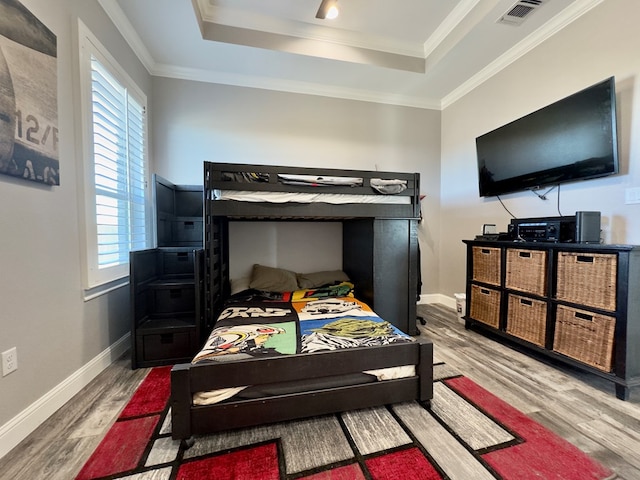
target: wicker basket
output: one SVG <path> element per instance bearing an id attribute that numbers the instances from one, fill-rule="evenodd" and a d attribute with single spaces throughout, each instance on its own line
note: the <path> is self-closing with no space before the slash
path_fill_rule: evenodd
<path id="1" fill-rule="evenodd" d="M 482 287 L 475 285 L 471 285 L 471 294 L 470 315 L 472 319 L 489 325 L 495 328 L 499 328 L 500 308 L 500 292 L 495 290 Z"/>
<path id="2" fill-rule="evenodd" d="M 569 252 L 559 252 L 557 262 L 557 290 L 556 297 L 562 300 L 611 311 L 616 311 L 616 288 L 617 256 L 613 254 L 600 254 Z"/>
<path id="3" fill-rule="evenodd" d="M 509 294 L 508 299 L 507 324 L 506 329 L 507 333 L 542 347 L 545 347 L 547 307 L 547 303 L 543 301 Z"/>
<path id="4" fill-rule="evenodd" d="M 511 249 L 507 249 L 506 266 L 506 277 L 505 284 L 507 288 L 535 294 L 542 296 L 546 295 L 547 287 L 547 251 L 535 250 Z"/>
<path id="5" fill-rule="evenodd" d="M 493 285 L 500 285 L 501 261 L 501 252 L 500 248 L 490 247 L 472 247 L 473 253 L 473 280 Z"/>
<path id="6" fill-rule="evenodd" d="M 552 350 L 566 355 L 608 373 L 612 370 L 612 362 L 615 326 L 616 321 L 614 317 L 597 314 L 568 307 L 558 304 L 556 316 L 554 345 Z"/>

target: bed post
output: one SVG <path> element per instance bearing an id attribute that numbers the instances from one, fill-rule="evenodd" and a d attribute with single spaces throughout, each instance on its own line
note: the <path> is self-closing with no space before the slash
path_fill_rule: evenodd
<path id="1" fill-rule="evenodd" d="M 171 371 L 171 403 L 172 425 L 172 438 L 175 440 L 183 440 L 188 439 L 191 435 L 191 428 L 190 409 L 192 404 L 189 380 L 189 370 L 190 364 L 178 364 L 173 367 Z"/>
<path id="2" fill-rule="evenodd" d="M 423 401 L 430 401 L 433 397 L 433 345 L 431 341 L 420 339 L 419 342 L 419 363 L 417 366 L 419 378 L 419 396 L 418 400 Z"/>

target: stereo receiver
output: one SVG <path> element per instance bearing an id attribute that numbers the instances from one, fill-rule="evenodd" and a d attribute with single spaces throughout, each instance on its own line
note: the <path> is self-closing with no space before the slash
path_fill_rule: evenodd
<path id="1" fill-rule="evenodd" d="M 546 217 L 519 219 L 512 219 L 508 227 L 511 237 L 516 240 L 532 242 L 595 243 L 600 243 L 600 212 L 592 212 L 580 211 L 574 216 Z"/>
<path id="2" fill-rule="evenodd" d="M 514 237 L 519 240 L 530 241 L 534 242 L 538 241 L 543 242 L 575 242 L 575 226 L 576 224 L 575 217 L 546 217 L 544 218 L 512 219 L 511 223 L 513 229 Z"/>

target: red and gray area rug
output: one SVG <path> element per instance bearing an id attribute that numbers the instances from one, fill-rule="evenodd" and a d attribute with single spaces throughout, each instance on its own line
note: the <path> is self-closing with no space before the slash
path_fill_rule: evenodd
<path id="1" fill-rule="evenodd" d="M 172 441 L 168 400 L 170 366 L 151 370 L 104 439 L 77 476 L 77 480 L 117 479 L 144 480 L 366 480 L 481 480 L 485 479 L 522 480 L 599 480 L 615 478 L 615 474 L 566 441 L 478 385 L 441 364 L 435 366 L 434 398 L 429 409 L 414 402 L 225 432 L 196 438 L 195 444 L 186 450 L 176 441 Z"/>

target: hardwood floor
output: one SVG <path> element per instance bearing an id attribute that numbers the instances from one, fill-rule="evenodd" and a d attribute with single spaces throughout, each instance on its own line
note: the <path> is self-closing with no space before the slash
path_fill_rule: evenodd
<path id="1" fill-rule="evenodd" d="M 616 399 L 613 383 L 596 376 L 563 366 L 549 364 L 524 354 L 473 331 L 465 330 L 463 323 L 459 321 L 452 310 L 439 305 L 421 306 L 417 310 L 428 323 L 425 327 L 419 326 L 420 330 L 434 342 L 434 362 L 441 361 L 468 377 L 572 443 L 616 472 L 619 478 L 630 480 L 640 480 L 640 387 L 632 389 L 629 402 Z"/>
<path id="2" fill-rule="evenodd" d="M 597 377 L 560 366 L 553 366 L 521 353 L 472 331 L 467 331 L 451 309 L 438 305 L 419 305 L 419 313 L 427 322 L 426 326 L 419 326 L 421 332 L 433 340 L 436 361 L 446 363 L 560 435 L 618 473 L 620 479 L 640 480 L 640 388 L 632 390 L 629 402 L 622 402 L 615 397 L 613 384 Z M 0 461 L 0 478 L 16 480 L 69 480 L 74 478 L 149 369 L 130 370 L 129 358 L 123 358 L 111 365 L 69 403 L 63 407 Z"/>
<path id="3" fill-rule="evenodd" d="M 0 460 L 0 478 L 16 480 L 72 480 L 99 443 L 146 374 L 149 369 L 130 370 L 131 359 L 127 356 L 113 363 L 68 403 L 61 408 L 15 448 Z"/>

